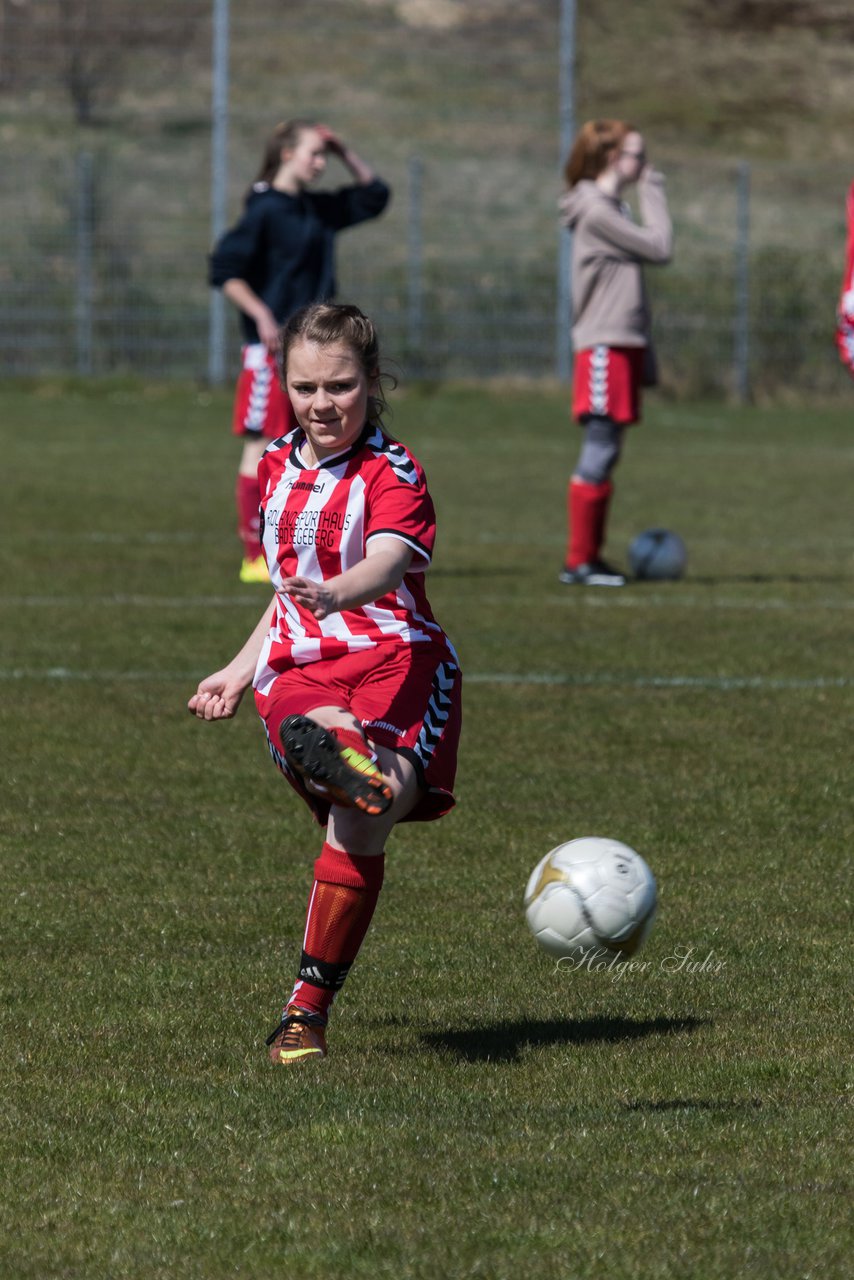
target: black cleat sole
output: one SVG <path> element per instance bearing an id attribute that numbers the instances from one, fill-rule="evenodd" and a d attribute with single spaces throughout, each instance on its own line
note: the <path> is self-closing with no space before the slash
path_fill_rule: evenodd
<path id="1" fill-rule="evenodd" d="M 373 778 L 352 767 L 342 756 L 340 744 L 334 734 L 304 715 L 291 715 L 284 719 L 280 728 L 280 737 L 288 765 L 306 781 L 323 787 L 333 801 L 344 806 L 357 808 L 372 816 L 379 816 L 389 808 L 393 799 L 391 791 L 381 776 Z"/>

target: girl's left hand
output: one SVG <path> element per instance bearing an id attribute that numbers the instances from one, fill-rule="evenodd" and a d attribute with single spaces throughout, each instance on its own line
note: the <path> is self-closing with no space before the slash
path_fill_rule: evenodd
<path id="1" fill-rule="evenodd" d="M 318 620 L 322 620 L 337 610 L 333 595 L 327 584 L 302 577 L 291 577 L 283 580 L 282 589 L 293 598 L 295 602 L 305 608 Z"/>

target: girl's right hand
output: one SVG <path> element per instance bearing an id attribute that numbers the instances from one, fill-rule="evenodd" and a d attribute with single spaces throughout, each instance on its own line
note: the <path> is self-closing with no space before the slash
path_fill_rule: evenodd
<path id="1" fill-rule="evenodd" d="M 660 183 L 663 182 L 663 174 L 657 169 L 652 166 L 646 162 L 638 178 L 639 183 L 654 182 Z"/>
<path id="2" fill-rule="evenodd" d="M 274 356 L 279 349 L 279 326 L 273 313 L 266 307 L 256 320 L 256 325 L 260 340 Z"/>

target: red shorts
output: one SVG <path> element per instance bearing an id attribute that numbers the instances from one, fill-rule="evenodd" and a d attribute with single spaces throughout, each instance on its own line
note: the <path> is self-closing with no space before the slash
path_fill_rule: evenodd
<path id="1" fill-rule="evenodd" d="M 290 714 L 308 715 L 320 706 L 337 706 L 349 710 L 360 722 L 370 742 L 399 752 L 413 763 L 424 791 L 404 821 L 428 821 L 442 816 L 456 804 L 453 793 L 461 722 L 461 672 L 444 651 L 425 644 L 377 647 L 338 658 L 310 662 L 277 676 L 266 696 L 255 691 L 256 705 L 264 724 L 271 753 L 276 764 L 322 825 L 326 825 L 330 805 L 307 792 L 299 778 L 289 770 L 280 745 L 279 729 L 283 719 Z"/>
<path id="2" fill-rule="evenodd" d="M 628 425 L 639 420 L 642 378 L 645 354 L 643 347 L 612 347 L 597 345 L 577 352 L 574 361 L 572 415 L 577 422 L 584 423 L 591 417 L 607 417 L 617 425 Z"/>
<path id="3" fill-rule="evenodd" d="M 242 351 L 243 365 L 236 389 L 233 417 L 233 434 L 246 437 L 277 439 L 298 425 L 291 404 L 280 383 L 278 367 L 275 358 L 262 343 L 246 345 Z"/>

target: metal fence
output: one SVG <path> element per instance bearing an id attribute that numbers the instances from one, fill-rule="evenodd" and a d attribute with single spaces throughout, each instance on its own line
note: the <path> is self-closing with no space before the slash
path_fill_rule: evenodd
<path id="1" fill-rule="evenodd" d="M 232 11 L 227 207 L 232 220 L 257 166 L 264 137 L 276 119 L 301 113 L 328 119 L 390 180 L 395 198 L 383 218 L 339 236 L 339 298 L 356 301 L 380 323 L 386 348 L 408 378 L 553 377 L 562 335 L 557 325 L 558 70 L 553 37 L 557 19 L 505 24 L 503 39 L 478 47 L 475 31 L 452 41 L 432 26 L 416 28 L 382 0 L 329 0 L 323 32 L 317 32 L 317 6 L 245 0 Z M 209 3 L 183 0 L 180 44 L 167 9 L 150 0 L 151 25 L 132 43 L 139 12 L 128 0 L 104 0 L 115 39 L 115 64 L 94 59 L 106 37 L 92 26 L 74 36 L 94 60 L 88 79 L 66 62 L 69 34 L 52 30 L 58 13 L 99 15 L 97 2 L 0 0 L 0 136 L 4 153 L 0 202 L 0 375 L 137 373 L 146 376 L 206 380 L 216 351 L 226 378 L 235 373 L 239 343 L 234 315 L 211 337 L 210 293 L 204 280 L 211 237 L 211 13 Z M 851 175 L 839 165 L 795 167 L 696 157 L 688 161 L 672 152 L 655 157 L 666 172 L 677 237 L 673 264 L 649 272 L 664 385 L 677 394 L 752 395 L 833 391 L 846 385 L 833 345 L 834 314 L 845 244 L 844 196 Z M 299 57 L 291 51 L 296 32 L 304 38 Z"/>

